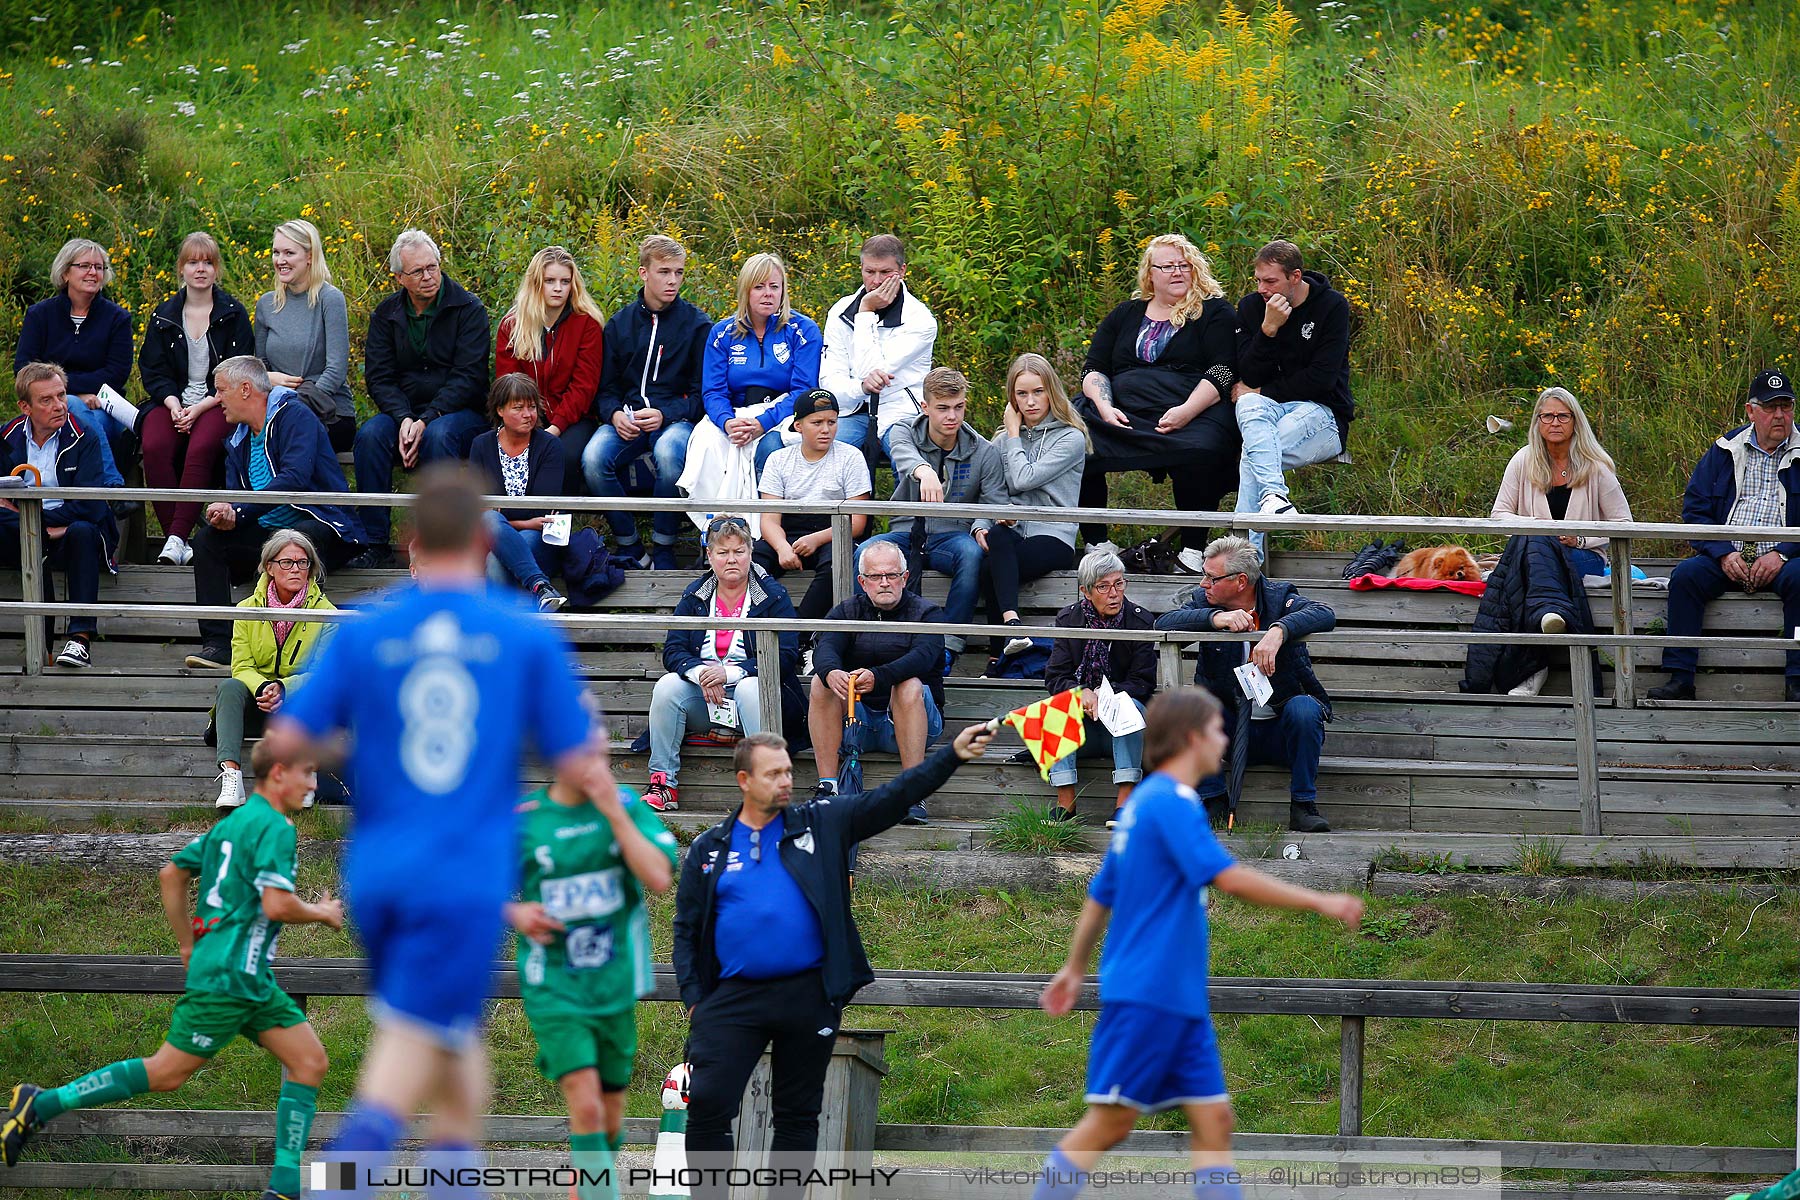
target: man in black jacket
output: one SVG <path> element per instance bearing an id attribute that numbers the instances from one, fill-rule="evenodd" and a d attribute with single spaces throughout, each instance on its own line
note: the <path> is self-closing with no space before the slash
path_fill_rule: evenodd
<path id="1" fill-rule="evenodd" d="M 474 438 L 488 427 L 484 410 L 489 381 L 490 332 L 487 312 L 480 300 L 442 273 L 440 249 L 426 232 L 410 228 L 397 237 L 388 256 L 397 291 L 379 304 L 371 316 L 365 347 L 365 383 L 377 412 L 358 429 L 353 449 L 357 491 L 365 493 L 391 492 L 396 462 L 408 470 L 442 459 L 465 459 Z M 382 567 L 391 562 L 389 509 L 367 507 L 360 509 L 369 547 L 348 564 L 354 568 Z"/>
<path id="2" fill-rule="evenodd" d="M 903 769 L 917 766 L 942 730 L 943 637 L 930 634 L 850 632 L 832 629 L 831 621 L 872 621 L 943 622 L 943 610 L 906 588 L 908 574 L 904 553 L 896 543 L 872 540 L 863 547 L 858 559 L 858 592 L 826 614 L 826 623 L 814 651 L 808 725 L 820 777 L 814 799 L 822 799 L 836 793 L 839 752 L 847 712 L 854 689 L 857 719 L 867 728 L 864 748 L 898 754 Z M 922 800 L 904 817 L 904 824 L 923 825 L 929 818 Z"/>
<path id="3" fill-rule="evenodd" d="M 699 1200 L 728 1194 L 722 1179 L 707 1173 L 730 1165 L 733 1146 L 730 1123 L 737 1114 L 747 1082 L 764 1049 L 773 1046 L 772 1106 L 774 1166 L 807 1170 L 816 1147 L 823 1086 L 844 1006 L 873 978 L 849 903 L 848 872 L 851 847 L 892 827 L 915 805 L 943 785 L 962 763 L 983 755 L 992 735 L 983 723 L 969 727 L 925 762 L 869 793 L 792 803 L 792 764 L 782 737 L 764 732 L 740 740 L 733 759 L 743 803 L 733 816 L 696 837 L 683 862 L 674 921 L 673 967 L 690 1022 L 686 1057 L 692 1071 L 686 1143 L 689 1165 L 703 1173 L 692 1193 Z M 772 1188 L 768 1195 L 800 1197 L 803 1186 Z"/>
<path id="4" fill-rule="evenodd" d="M 1202 782 L 1199 788 L 1215 823 L 1222 823 L 1236 807 L 1246 766 L 1253 762 L 1287 767 L 1291 770 L 1289 828 L 1301 832 L 1327 832 L 1331 829 L 1316 807 L 1316 782 L 1324 739 L 1324 726 L 1331 716 L 1330 698 L 1314 673 L 1303 638 L 1335 627 L 1335 613 L 1329 606 L 1301 595 L 1291 584 L 1262 576 L 1258 552 L 1243 538 L 1223 537 L 1205 547 L 1202 583 L 1184 606 L 1157 618 L 1156 628 L 1168 630 L 1266 630 L 1258 642 L 1210 641 L 1201 644 L 1195 682 L 1207 687 L 1221 701 L 1231 739 L 1226 770 Z M 1249 662 L 1270 682 L 1272 693 L 1263 704 L 1252 704 L 1233 672 Z"/>
<path id="5" fill-rule="evenodd" d="M 1304 270 L 1300 251 L 1292 242 L 1277 239 L 1259 250 L 1254 261 L 1255 290 L 1239 302 L 1238 378 L 1232 396 L 1243 441 L 1236 512 L 1293 513 L 1284 472 L 1334 458 L 1344 450 L 1355 409 L 1349 383 L 1350 308 L 1347 301 L 1321 272 Z M 1255 532 L 1251 543 L 1261 552 L 1264 535 Z"/>

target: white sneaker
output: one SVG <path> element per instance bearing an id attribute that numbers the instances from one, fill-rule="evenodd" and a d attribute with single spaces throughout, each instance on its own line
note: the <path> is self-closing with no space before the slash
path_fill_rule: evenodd
<path id="1" fill-rule="evenodd" d="M 1522 697 L 1534 697 L 1538 695 L 1547 680 L 1549 673 L 1548 667 L 1539 670 L 1509 691 L 1508 695 Z"/>
<path id="2" fill-rule="evenodd" d="M 803 658 L 801 675 L 809 676 L 814 674 L 814 648 L 809 647 L 803 651 Z"/>
<path id="3" fill-rule="evenodd" d="M 1201 550 L 1190 548 L 1185 548 L 1177 554 L 1177 561 L 1190 575 L 1204 575 L 1204 556 Z"/>
<path id="4" fill-rule="evenodd" d="M 302 808 L 307 809 L 314 807 L 316 800 L 317 793 L 316 788 L 307 792 L 303 799 Z"/>
<path id="5" fill-rule="evenodd" d="M 1266 493 L 1259 502 L 1259 512 L 1264 515 L 1299 515 L 1297 508 L 1293 505 L 1289 497 L 1279 493 Z"/>
<path id="6" fill-rule="evenodd" d="M 1109 539 L 1104 541 L 1089 544 L 1085 547 L 1087 553 L 1103 552 L 1117 555 L 1122 553 L 1121 548 L 1114 542 Z"/>
<path id="7" fill-rule="evenodd" d="M 168 565 L 186 566 L 192 559 L 191 545 L 177 535 L 169 535 L 157 557 L 157 563 Z"/>
<path id="8" fill-rule="evenodd" d="M 219 792 L 215 802 L 215 809 L 233 809 L 242 805 L 245 801 L 244 778 L 240 768 L 221 768 L 218 780 L 219 784 Z"/>
<path id="9" fill-rule="evenodd" d="M 1543 614 L 1540 621 L 1541 632 L 1548 634 L 1559 634 L 1567 631 L 1567 620 L 1560 612 L 1548 611 Z"/>

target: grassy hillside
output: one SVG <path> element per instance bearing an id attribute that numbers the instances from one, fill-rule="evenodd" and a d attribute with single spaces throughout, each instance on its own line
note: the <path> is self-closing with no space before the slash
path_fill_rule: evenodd
<path id="1" fill-rule="evenodd" d="M 1795 359 L 1791 296 L 1800 225 L 1794 6 L 1737 0 L 1339 2 L 1244 9 L 1164 0 L 891 0 L 850 6 L 631 0 L 551 14 L 508 3 L 255 5 L 235 0 L 153 6 L 129 0 L 117 6 L 16 6 L 0 17 L 10 64 L 0 77 L 7 146 L 0 167 L 0 341 L 10 340 L 60 241 L 79 231 L 110 245 L 122 269 L 115 293 L 142 318 L 171 288 L 174 247 L 189 228 L 211 228 L 229 247 L 226 286 L 247 297 L 267 288 L 267 233 L 280 219 L 306 214 L 327 232 L 331 266 L 350 299 L 355 342 L 386 285 L 384 249 L 401 226 L 423 224 L 448 246 L 450 269 L 502 312 L 530 253 L 553 240 L 574 247 L 609 311 L 631 293 L 631 247 L 647 229 L 672 230 L 693 245 L 695 298 L 718 313 L 742 256 L 772 246 L 789 258 L 800 306 L 817 315 L 851 284 L 853 249 L 867 232 L 894 228 L 914 245 L 914 283 L 944 318 L 939 356 L 976 380 L 985 424 L 1010 356 L 1045 350 L 1073 377 L 1093 323 L 1127 291 L 1141 240 L 1174 227 L 1207 246 L 1229 291 L 1244 291 L 1251 249 L 1276 233 L 1297 238 L 1357 306 L 1355 465 L 1302 473 L 1298 499 L 1313 510 L 1484 514 L 1516 436 L 1482 432 L 1488 412 L 1517 419 L 1541 385 L 1562 382 L 1588 402 L 1641 517 L 1673 517 L 1687 470 L 1711 433 L 1733 419 L 1753 371 Z"/>

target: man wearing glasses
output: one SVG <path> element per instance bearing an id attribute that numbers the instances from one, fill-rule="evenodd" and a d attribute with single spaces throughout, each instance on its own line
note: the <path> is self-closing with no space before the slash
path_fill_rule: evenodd
<path id="1" fill-rule="evenodd" d="M 1794 433 L 1795 395 L 1791 378 L 1781 371 L 1765 370 L 1753 380 L 1745 410 L 1749 423 L 1722 436 L 1705 453 L 1690 476 L 1683 503 L 1683 522 L 1694 524 L 1783 527 L 1800 526 L 1800 440 Z M 1700 636 L 1706 604 L 1731 589 L 1752 593 L 1773 589 L 1783 604 L 1782 635 L 1791 636 L 1800 625 L 1800 541 L 1763 539 L 1748 541 L 1693 541 L 1696 556 L 1680 562 L 1671 574 L 1666 627 L 1672 637 Z M 1666 647 L 1661 661 L 1669 680 L 1646 694 L 1653 700 L 1694 700 L 1697 649 Z M 1800 704 L 1800 649 L 1786 653 L 1785 701 Z"/>
<path id="2" fill-rule="evenodd" d="M 733 1148 L 731 1125 L 759 1057 L 771 1045 L 772 1167 L 790 1175 L 766 1193 L 772 1198 L 799 1200 L 816 1150 L 823 1088 L 844 1007 L 873 976 L 851 910 L 848 876 L 851 848 L 897 824 L 910 809 L 946 783 L 961 764 L 981 756 L 992 738 L 985 723 L 969 727 L 925 762 L 864 795 L 793 803 L 792 762 L 783 738 L 769 733 L 751 734 L 737 744 L 733 760 L 743 803 L 733 815 L 696 837 L 683 863 L 674 920 L 673 964 L 690 1025 L 686 1054 L 692 1073 L 686 1148 L 695 1200 L 725 1198 Z"/>
<path id="3" fill-rule="evenodd" d="M 371 316 L 365 347 L 365 380 L 370 399 L 378 411 L 357 432 L 353 451 L 357 490 L 364 493 L 391 492 L 395 465 L 411 470 L 440 459 L 465 459 L 475 437 L 487 428 L 484 408 L 489 381 L 490 332 L 487 311 L 479 299 L 442 273 L 440 248 L 425 231 L 410 228 L 395 238 L 388 263 L 398 290 L 378 305 Z M 390 510 L 366 507 L 359 510 L 369 546 L 349 565 L 362 570 L 392 563 Z"/>
<path id="4" fill-rule="evenodd" d="M 1157 618 L 1156 627 L 1168 630 L 1266 631 L 1256 643 L 1218 640 L 1201 643 L 1195 680 L 1219 698 L 1231 744 L 1223 771 L 1199 783 L 1199 791 L 1215 824 L 1226 824 L 1240 797 L 1245 768 L 1252 763 L 1290 768 L 1289 829 L 1301 832 L 1329 832 L 1330 826 L 1317 809 L 1317 778 L 1326 722 L 1331 718 L 1330 698 L 1313 671 L 1304 638 L 1335 627 L 1335 613 L 1329 606 L 1301 595 L 1292 584 L 1264 577 L 1258 552 L 1245 538 L 1223 537 L 1205 547 L 1202 580 L 1184 606 Z M 1249 663 L 1273 689 L 1260 701 L 1248 694 L 1236 671 Z"/>
<path id="5" fill-rule="evenodd" d="M 815 651 L 808 720 L 819 776 L 814 799 L 834 796 L 844 724 L 854 689 L 857 720 L 868 730 L 864 748 L 898 754 L 903 769 L 923 762 L 926 749 L 942 732 L 943 637 L 930 634 L 848 632 L 831 628 L 832 621 L 943 622 L 943 610 L 907 588 L 908 573 L 902 548 L 894 542 L 871 541 L 863 547 L 858 560 L 858 592 L 829 612 Z M 928 817 L 922 796 L 902 820 L 903 825 L 926 825 Z"/>
<path id="6" fill-rule="evenodd" d="M 1343 452 L 1355 408 L 1349 384 L 1350 309 L 1347 301 L 1321 272 L 1304 270 L 1300 251 L 1291 241 L 1275 240 L 1260 248 L 1253 263 L 1255 290 L 1239 302 L 1239 379 L 1232 392 L 1242 444 L 1236 512 L 1294 513 L 1284 472 L 1331 459 Z M 1265 535 L 1253 532 L 1251 542 L 1261 553 Z"/>

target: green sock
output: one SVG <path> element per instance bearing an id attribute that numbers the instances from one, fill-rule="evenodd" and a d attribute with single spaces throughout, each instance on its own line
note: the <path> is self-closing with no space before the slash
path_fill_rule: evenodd
<path id="1" fill-rule="evenodd" d="M 35 1110 L 39 1120 L 48 1121 L 65 1112 L 114 1103 L 150 1091 L 144 1060 L 140 1058 L 120 1061 L 94 1071 L 58 1088 L 45 1090 L 35 1099 Z"/>
<path id="2" fill-rule="evenodd" d="M 613 1161 L 606 1133 L 578 1134 L 572 1133 L 569 1138 L 572 1164 L 577 1170 L 593 1173 L 609 1170 Z M 615 1200 L 618 1194 L 616 1186 L 583 1183 L 577 1183 L 576 1192 L 578 1200 Z"/>
<path id="3" fill-rule="evenodd" d="M 282 1085 L 276 1109 L 274 1163 L 268 1185 L 269 1189 L 286 1196 L 298 1196 L 300 1192 L 300 1165 L 316 1110 L 318 1089 L 288 1080 Z"/>
<path id="4" fill-rule="evenodd" d="M 621 1151 L 624 1143 L 624 1137 L 622 1127 L 619 1132 L 604 1135 L 607 1141 L 607 1148 L 615 1155 Z"/>

